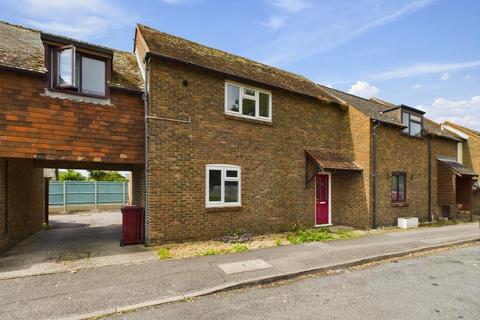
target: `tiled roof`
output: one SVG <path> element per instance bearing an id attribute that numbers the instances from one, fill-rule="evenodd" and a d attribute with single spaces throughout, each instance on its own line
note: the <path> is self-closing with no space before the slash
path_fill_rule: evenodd
<path id="1" fill-rule="evenodd" d="M 323 89 L 355 108 L 369 117 L 375 120 L 381 121 L 383 123 L 396 126 L 403 127 L 403 124 L 398 120 L 392 117 L 388 114 L 383 114 L 382 112 L 392 108 L 398 107 L 398 106 L 389 102 L 376 98 L 366 99 L 331 88 L 323 87 Z M 456 136 L 442 129 L 441 125 L 426 117 L 423 117 L 424 121 L 423 122 L 425 133 L 444 138 L 460 141 Z"/>
<path id="2" fill-rule="evenodd" d="M 337 100 L 332 98 L 313 82 L 302 76 L 291 73 L 229 53 L 159 31 L 144 25 L 137 25 L 137 29 L 144 39 L 151 54 L 206 68 L 236 77 L 261 83 L 305 95 L 314 97 L 339 104 Z"/>
<path id="3" fill-rule="evenodd" d="M 471 168 L 469 168 L 458 162 L 453 158 L 440 156 L 436 158 L 439 161 L 457 174 L 461 176 L 465 175 L 470 176 L 478 176 L 478 174 L 474 172 Z"/>
<path id="4" fill-rule="evenodd" d="M 465 127 L 453 122 L 449 121 L 445 121 L 445 124 L 449 125 L 459 130 L 464 132 L 468 135 L 469 134 L 476 135 L 474 136 L 480 137 L 480 132 L 472 129 L 470 128 Z"/>
<path id="5" fill-rule="evenodd" d="M 46 72 L 44 65 L 44 48 L 42 40 L 42 32 L 40 31 L 0 21 L 0 66 L 3 66 L 17 69 L 43 73 Z M 79 41 L 65 37 L 43 33 L 44 36 L 52 36 L 84 45 L 110 51 L 113 55 L 113 71 L 110 86 L 134 90 L 143 90 L 143 82 L 138 65 L 134 54 L 98 46 Z"/>
<path id="6" fill-rule="evenodd" d="M 305 150 L 308 156 L 318 164 L 322 170 L 338 170 L 357 171 L 361 171 L 362 169 L 356 165 L 352 159 L 346 155 L 338 152 L 322 150 Z"/>

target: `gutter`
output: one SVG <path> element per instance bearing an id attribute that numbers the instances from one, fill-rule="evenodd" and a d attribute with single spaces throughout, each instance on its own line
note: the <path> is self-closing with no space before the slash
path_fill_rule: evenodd
<path id="1" fill-rule="evenodd" d="M 377 186 L 377 134 L 377 129 L 381 122 L 377 120 L 373 120 L 372 135 L 372 228 L 377 228 L 377 208 L 376 204 L 377 200 L 376 192 Z"/>

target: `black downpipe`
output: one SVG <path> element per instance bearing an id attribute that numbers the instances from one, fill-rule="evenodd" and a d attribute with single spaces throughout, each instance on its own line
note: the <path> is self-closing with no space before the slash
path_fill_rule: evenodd
<path id="1" fill-rule="evenodd" d="M 8 232 L 8 160 L 5 160 L 5 164 L 4 189 L 4 232 L 6 235 Z"/>
<path id="2" fill-rule="evenodd" d="M 428 138 L 428 205 L 429 221 L 433 223 L 434 219 L 432 209 L 432 143 L 430 135 Z"/>
<path id="3" fill-rule="evenodd" d="M 377 204 L 376 206 L 377 198 L 376 193 L 377 185 L 377 129 L 380 124 L 379 120 L 374 120 L 372 130 L 372 228 L 376 229 L 377 225 Z"/>
<path id="4" fill-rule="evenodd" d="M 148 124 L 148 114 L 149 110 L 148 106 L 149 98 L 149 89 L 148 80 L 149 82 L 148 73 L 148 65 L 150 61 L 150 56 L 148 52 L 147 52 L 144 59 L 144 65 L 145 63 L 144 72 L 145 81 L 144 88 L 144 111 L 145 141 L 144 159 L 145 163 L 144 172 L 144 245 L 147 245 L 148 241 L 147 234 L 147 227 L 148 213 L 147 215 L 148 207 L 148 139 L 148 131 L 149 133 Z"/>

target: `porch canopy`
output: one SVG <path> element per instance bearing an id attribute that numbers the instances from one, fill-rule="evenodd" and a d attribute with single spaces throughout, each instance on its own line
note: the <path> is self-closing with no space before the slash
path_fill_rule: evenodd
<path id="1" fill-rule="evenodd" d="M 453 158 L 439 156 L 437 159 L 440 163 L 455 173 L 456 175 L 460 177 L 467 176 L 474 177 L 479 175 L 471 169 L 458 162 Z"/>
<path id="2" fill-rule="evenodd" d="M 326 151 L 314 150 L 308 149 L 310 150 L 305 150 L 306 160 L 306 182 L 307 184 L 312 180 L 314 176 L 321 172 L 333 171 L 356 172 L 361 172 L 363 169 L 356 165 L 352 159 L 348 156 L 339 152 L 335 151 Z"/>

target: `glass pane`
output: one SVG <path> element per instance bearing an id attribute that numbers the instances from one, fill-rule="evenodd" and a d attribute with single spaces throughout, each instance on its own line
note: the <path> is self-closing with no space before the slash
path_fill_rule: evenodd
<path id="1" fill-rule="evenodd" d="M 240 97 L 239 87 L 231 85 L 227 85 L 227 110 L 235 112 L 239 112 L 239 95 Z"/>
<path id="2" fill-rule="evenodd" d="M 264 93 L 260 93 L 259 96 L 259 116 L 264 117 L 269 117 L 269 95 Z"/>
<path id="3" fill-rule="evenodd" d="M 421 118 L 419 116 L 411 115 L 410 116 L 410 120 L 413 121 L 421 122 Z"/>
<path id="4" fill-rule="evenodd" d="M 66 49 L 57 53 L 58 63 L 58 74 L 57 85 L 62 86 L 72 86 L 73 84 L 72 70 L 73 50 L 71 49 Z"/>
<path id="5" fill-rule="evenodd" d="M 251 116 L 255 116 L 255 104 L 256 104 L 255 100 L 254 100 L 243 98 L 242 103 L 242 113 L 245 115 Z"/>
<path id="6" fill-rule="evenodd" d="M 238 171 L 234 170 L 227 170 L 226 175 L 228 177 L 238 177 Z"/>
<path id="7" fill-rule="evenodd" d="M 244 94 L 246 95 L 255 96 L 255 90 L 246 88 L 244 90 Z"/>
<path id="8" fill-rule="evenodd" d="M 105 87 L 106 83 L 105 72 L 105 61 L 98 60 L 85 57 L 82 57 L 82 92 L 88 94 L 101 95 L 101 96 L 105 95 Z"/>
<path id="9" fill-rule="evenodd" d="M 391 199 L 394 200 L 398 200 L 398 176 L 394 175 L 392 175 L 391 195 Z"/>
<path id="10" fill-rule="evenodd" d="M 239 200 L 239 182 L 237 181 L 226 181 L 225 184 L 225 202 L 238 202 Z"/>
<path id="11" fill-rule="evenodd" d="M 219 170 L 209 170 L 209 201 L 214 202 L 222 201 L 221 200 L 221 171 Z"/>
<path id="12" fill-rule="evenodd" d="M 409 114 L 407 113 L 403 113 L 402 116 L 402 124 L 406 126 L 407 126 L 407 127 L 403 129 L 403 132 L 408 134 L 409 132 Z"/>
<path id="13" fill-rule="evenodd" d="M 398 178 L 398 200 L 400 201 L 404 201 L 405 199 L 405 175 L 399 175 Z"/>
<path id="14" fill-rule="evenodd" d="M 421 136 L 421 129 L 422 127 L 420 123 L 415 122 L 411 122 L 410 125 L 410 135 L 415 136 Z"/>

